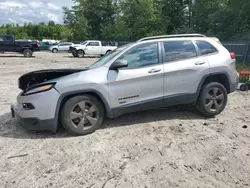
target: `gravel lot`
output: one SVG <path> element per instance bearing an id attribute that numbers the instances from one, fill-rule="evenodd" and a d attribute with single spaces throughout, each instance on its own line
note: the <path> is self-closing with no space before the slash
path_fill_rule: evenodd
<path id="1" fill-rule="evenodd" d="M 187 188 L 210 187 L 237 188 L 250 186 L 250 100 L 249 93 L 237 92 L 229 96 L 229 103 L 225 111 L 214 119 L 205 119 L 188 107 L 154 110 L 130 114 L 111 120 L 105 120 L 103 128 L 90 135 L 82 137 L 71 137 L 62 129 L 56 134 L 44 132 L 37 133 L 24 130 L 17 120 L 11 118 L 10 112 L 10 104 L 14 102 L 18 93 L 17 82 L 18 77 L 27 72 L 38 69 L 71 67 L 80 68 L 95 62 L 96 58 L 73 58 L 66 53 L 55 54 L 44 52 L 35 53 L 35 58 L 25 58 L 18 54 L 0 54 L 0 84 L 1 88 L 0 107 L 0 187 L 13 188 L 42 187 L 52 187 L 69 188 L 73 187 L 94 188 L 133 188 L 153 188 L 180 187 Z"/>

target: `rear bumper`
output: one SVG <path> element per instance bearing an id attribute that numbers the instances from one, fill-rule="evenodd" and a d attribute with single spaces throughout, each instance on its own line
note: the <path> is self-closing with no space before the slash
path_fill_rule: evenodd
<path id="1" fill-rule="evenodd" d="M 238 87 L 239 82 L 239 78 L 237 77 L 236 81 L 233 83 L 231 83 L 230 88 L 230 93 L 232 93 L 236 91 Z"/>
<path id="2" fill-rule="evenodd" d="M 32 50 L 33 52 L 37 52 L 40 51 L 40 48 L 36 47 L 33 47 Z"/>

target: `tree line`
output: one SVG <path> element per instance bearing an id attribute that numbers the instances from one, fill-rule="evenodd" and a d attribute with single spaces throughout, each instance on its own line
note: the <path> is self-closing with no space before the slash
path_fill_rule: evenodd
<path id="1" fill-rule="evenodd" d="M 10 24 L 2 25 L 0 28 L 0 34 L 3 34 L 14 35 L 16 39 L 22 39 L 41 40 L 45 38 L 48 39 L 54 39 L 63 40 L 67 41 L 68 40 L 70 35 L 71 35 L 70 30 L 66 26 L 59 24 L 57 24 L 53 21 L 49 21 L 47 24 L 43 22 L 38 24 L 28 23 L 24 23 L 23 27 L 17 24 Z"/>
<path id="2" fill-rule="evenodd" d="M 189 33 L 201 33 L 210 36 L 214 36 L 218 37 L 222 40 L 241 39 L 250 39 L 250 0 L 74 0 L 75 4 L 72 8 L 63 7 L 64 17 L 64 25 L 55 24 L 52 20 L 47 24 L 43 23 L 37 24 L 26 24 L 22 27 L 15 25 L 7 25 L 0 27 L 0 33 L 7 32 L 12 32 L 19 38 L 37 38 L 35 39 L 48 38 L 66 40 L 70 41 L 75 40 L 95 39 L 104 40 L 125 40 L 132 41 L 147 36 L 166 34 Z"/>

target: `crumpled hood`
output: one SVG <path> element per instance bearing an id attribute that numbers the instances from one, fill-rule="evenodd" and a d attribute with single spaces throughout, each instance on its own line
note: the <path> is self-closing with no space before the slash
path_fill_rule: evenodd
<path id="1" fill-rule="evenodd" d="M 55 80 L 55 79 L 79 72 L 88 70 L 88 68 L 83 68 L 85 69 L 49 69 L 41 70 L 30 72 L 19 77 L 18 81 L 18 85 L 19 89 L 24 90 L 32 86 L 34 86 L 38 84 L 45 83 L 48 81 Z"/>

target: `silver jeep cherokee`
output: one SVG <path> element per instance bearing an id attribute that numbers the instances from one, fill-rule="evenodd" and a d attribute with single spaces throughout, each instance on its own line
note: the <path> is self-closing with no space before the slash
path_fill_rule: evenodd
<path id="1" fill-rule="evenodd" d="M 141 39 L 139 41 L 120 47 L 106 55 L 88 68 L 78 69 L 66 69 L 44 70 L 32 72 L 24 75 L 19 78 L 19 87 L 22 91 L 17 98 L 17 104 L 11 106 L 12 117 L 18 116 L 21 120 L 23 126 L 32 130 L 48 130 L 56 132 L 59 123 L 63 124 L 66 130 L 76 135 L 83 135 L 91 133 L 98 129 L 102 123 L 105 116 L 111 118 L 126 113 L 165 106 L 184 104 L 196 104 L 198 110 L 204 115 L 210 117 L 220 114 L 224 109 L 227 103 L 228 95 L 236 90 L 238 82 L 238 76 L 236 70 L 236 62 L 234 53 L 230 53 L 227 49 L 223 47 L 218 39 L 209 37 L 199 34 L 183 34 L 181 35 L 172 35 L 149 37 Z"/>

